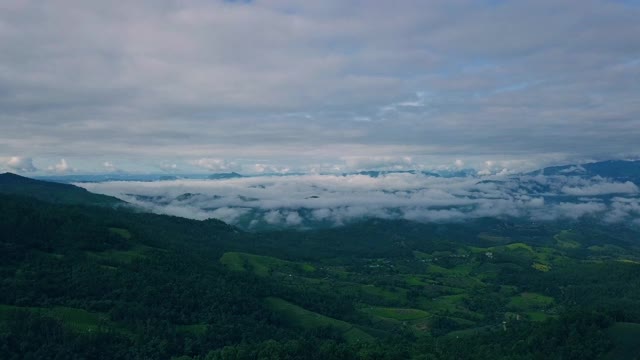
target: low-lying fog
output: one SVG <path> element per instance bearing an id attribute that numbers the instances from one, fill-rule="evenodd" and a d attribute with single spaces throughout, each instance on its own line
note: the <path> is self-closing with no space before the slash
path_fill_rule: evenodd
<path id="1" fill-rule="evenodd" d="M 559 218 L 576 219 L 585 216 L 596 216 L 606 222 L 629 222 L 640 226 L 640 199 L 638 186 L 631 182 L 617 182 L 599 177 L 585 178 L 574 176 L 503 176 L 443 178 L 409 173 L 393 173 L 375 177 L 360 175 L 315 175 L 263 176 L 216 180 L 184 180 L 144 182 L 123 181 L 75 184 L 96 193 L 111 195 L 154 212 L 196 219 L 216 218 L 246 228 L 279 227 L 310 227 L 318 225 L 338 225 L 368 217 L 422 221 L 456 221 L 487 216 L 500 217 L 506 216 L 525 217 L 535 220 L 551 220 Z"/>

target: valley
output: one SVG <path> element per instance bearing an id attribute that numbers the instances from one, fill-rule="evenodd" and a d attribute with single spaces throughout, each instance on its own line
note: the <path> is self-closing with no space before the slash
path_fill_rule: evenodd
<path id="1" fill-rule="evenodd" d="M 364 359 L 434 358 L 439 359 L 537 358 L 552 352 L 559 358 L 613 358 L 640 351 L 633 341 L 640 319 L 640 249 L 637 229 L 619 224 L 606 225 L 589 220 L 533 222 L 516 218 L 484 218 L 454 223 L 427 223 L 398 220 L 370 219 L 340 227 L 300 230 L 246 232 L 217 220 L 200 221 L 141 212 L 133 208 L 92 203 L 93 195 L 88 193 L 90 203 L 64 202 L 68 188 L 50 187 L 56 197 L 29 197 L 22 193 L 0 196 L 0 344 L 7 354 L 56 354 L 63 354 L 70 349 L 89 358 L 250 359 L 273 353 L 275 358 Z"/>

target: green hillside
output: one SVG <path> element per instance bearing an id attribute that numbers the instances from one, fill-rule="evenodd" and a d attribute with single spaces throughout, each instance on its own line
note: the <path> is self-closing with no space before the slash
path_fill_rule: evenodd
<path id="1" fill-rule="evenodd" d="M 640 320 L 640 250 L 636 244 L 639 233 L 631 228 L 612 228 L 585 222 L 557 222 L 537 223 L 483 219 L 455 224 L 426 224 L 403 221 L 373 220 L 338 228 L 302 232 L 294 231 L 246 233 L 217 220 L 199 221 L 132 211 L 128 208 L 44 201 L 24 195 L 24 179 L 4 176 L 19 183 L 14 194 L 0 194 L 0 347 L 6 359 L 90 358 L 95 359 L 407 359 L 571 359 L 627 358 L 636 352 L 635 340 Z M 58 184 L 37 185 L 58 189 Z"/>
<path id="2" fill-rule="evenodd" d="M 123 204 L 125 202 L 113 197 L 91 193 L 85 189 L 72 185 L 37 180 L 24 177 L 11 173 L 0 174 L 0 194 L 8 194 L 32 197 L 43 201 L 55 203 L 66 204 L 100 205 L 109 206 Z"/>

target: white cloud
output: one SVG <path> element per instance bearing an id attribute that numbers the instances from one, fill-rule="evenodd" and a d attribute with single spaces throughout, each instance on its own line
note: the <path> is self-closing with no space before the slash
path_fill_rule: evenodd
<path id="1" fill-rule="evenodd" d="M 561 170 L 560 173 L 565 174 L 577 174 L 586 173 L 586 169 L 580 165 L 576 165 L 578 166 L 572 166 L 568 168 Z"/>
<path id="2" fill-rule="evenodd" d="M 112 162 L 106 161 L 102 163 L 104 170 L 108 172 L 116 172 L 120 171 Z"/>
<path id="3" fill-rule="evenodd" d="M 62 174 L 66 173 L 73 172 L 76 170 L 70 166 L 64 158 L 62 158 L 59 163 L 52 165 L 48 167 L 47 168 L 48 171 Z"/>
<path id="4" fill-rule="evenodd" d="M 283 220 L 283 217 L 280 211 L 274 210 L 273 211 L 269 211 L 264 214 L 264 219 L 267 223 L 272 225 L 276 225 L 280 224 Z"/>
<path id="5" fill-rule="evenodd" d="M 290 226 L 295 226 L 299 225 L 303 222 L 303 218 L 295 211 L 293 211 L 288 213 L 285 219 L 286 224 Z"/>
<path id="6" fill-rule="evenodd" d="M 242 167 L 242 170 L 250 174 L 285 174 L 291 171 L 290 167 L 273 165 L 261 163 L 257 163 L 252 165 L 246 165 Z"/>
<path id="7" fill-rule="evenodd" d="M 612 194 L 633 194 L 638 193 L 638 187 L 633 183 L 629 181 L 622 183 L 603 182 L 605 181 L 591 184 L 581 187 L 566 186 L 562 188 L 562 192 L 575 196 L 588 196 Z"/>
<path id="8" fill-rule="evenodd" d="M 8 158 L 0 158 L 0 165 L 10 171 L 21 172 L 34 172 L 38 170 L 33 164 L 32 158 L 26 157 L 13 156 Z"/>
<path id="9" fill-rule="evenodd" d="M 160 169 L 166 172 L 174 172 L 178 171 L 178 167 L 177 164 L 173 163 L 163 163 L 159 165 Z"/>
<path id="10" fill-rule="evenodd" d="M 407 156 L 372 156 L 370 157 L 362 156 L 356 157 L 344 157 L 343 159 L 347 168 L 351 170 L 372 170 L 379 169 L 386 170 L 390 169 L 395 170 L 402 170 L 413 169 L 414 163 L 411 157 Z"/>
<path id="11" fill-rule="evenodd" d="M 223 207 L 215 210 L 208 214 L 207 213 L 207 217 L 212 217 L 223 221 L 229 223 L 235 223 L 239 217 L 245 214 L 250 211 L 250 209 L 242 208 L 235 208 Z"/>
<path id="12" fill-rule="evenodd" d="M 612 202 L 609 210 L 606 214 L 604 220 L 610 222 L 619 222 L 624 221 L 635 218 L 640 220 L 640 198 L 625 198 L 617 197 L 612 199 Z"/>
<path id="13" fill-rule="evenodd" d="M 552 213 L 554 213 L 555 217 L 576 219 L 588 215 L 593 215 L 597 213 L 601 213 L 607 211 L 607 207 L 605 204 L 594 202 L 589 202 L 585 203 L 562 203 L 552 206 L 551 209 Z"/>
<path id="14" fill-rule="evenodd" d="M 233 162 L 229 162 L 223 159 L 213 158 L 202 158 L 200 159 L 191 161 L 191 164 L 205 169 L 212 172 L 229 172 L 240 171 L 241 167 L 237 163 Z"/>
<path id="15" fill-rule="evenodd" d="M 472 177 L 442 178 L 406 173 L 392 173 L 375 178 L 363 175 L 313 175 L 259 176 L 211 181 L 203 180 L 181 180 L 157 182 L 114 182 L 77 184 L 91 191 L 116 196 L 154 211 L 199 219 L 214 217 L 233 223 L 240 223 L 255 227 L 261 223 L 270 225 L 304 227 L 317 222 L 341 224 L 368 217 L 425 221 L 455 221 L 483 217 L 527 217 L 544 220 L 563 218 L 573 219 L 595 215 L 607 221 L 633 220 L 640 216 L 640 205 L 637 198 L 620 196 L 610 199 L 605 190 L 629 185 L 622 183 L 613 183 L 601 178 L 586 179 L 563 176 L 488 176 L 480 179 Z M 599 189 L 598 193 L 586 198 L 565 193 L 568 187 L 577 194 L 594 193 L 593 189 Z M 158 203 L 127 194 L 138 194 L 161 199 Z M 185 193 L 197 194 L 186 199 L 180 196 Z"/>

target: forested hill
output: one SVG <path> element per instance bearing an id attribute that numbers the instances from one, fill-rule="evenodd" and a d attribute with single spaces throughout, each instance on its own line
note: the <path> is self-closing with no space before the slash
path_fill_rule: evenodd
<path id="1" fill-rule="evenodd" d="M 134 211 L 129 208 L 55 201 L 74 189 L 3 174 L 2 193 L 17 189 L 13 194 L 0 194 L 0 359 L 500 359 L 633 359 L 640 351 L 636 340 L 640 334 L 640 251 L 637 231 L 623 226 L 602 226 L 590 221 L 537 223 L 521 220 L 482 219 L 458 224 L 425 224 L 402 221 L 371 220 L 344 227 L 307 232 L 287 231 L 248 234 L 217 220 L 198 221 Z M 57 194 L 42 202 L 41 193 L 24 191 L 30 184 Z"/>
<path id="2" fill-rule="evenodd" d="M 85 189 L 72 185 L 37 180 L 21 176 L 11 173 L 0 174 L 0 194 L 10 194 L 27 196 L 49 202 L 64 204 L 102 205 L 109 206 L 113 205 L 124 204 L 124 202 L 114 197 L 91 193 Z"/>

